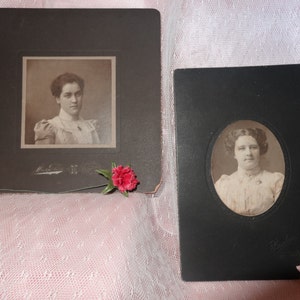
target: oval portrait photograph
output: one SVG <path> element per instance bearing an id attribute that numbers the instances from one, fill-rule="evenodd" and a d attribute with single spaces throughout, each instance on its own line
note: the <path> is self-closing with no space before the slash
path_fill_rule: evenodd
<path id="1" fill-rule="evenodd" d="M 281 192 L 284 180 L 285 172 L 285 164 L 283 152 L 277 139 L 270 129 L 260 123 L 250 120 L 240 120 L 229 125 L 223 130 L 217 139 L 213 147 L 211 161 L 211 174 L 215 189 L 219 197 L 228 208 L 239 215 L 248 216 L 256 216 L 264 213 L 270 209 L 277 200 Z"/>

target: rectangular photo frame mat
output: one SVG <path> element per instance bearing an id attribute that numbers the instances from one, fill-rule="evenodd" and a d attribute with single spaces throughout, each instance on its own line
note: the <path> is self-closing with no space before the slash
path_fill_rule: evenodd
<path id="1" fill-rule="evenodd" d="M 4 124 L 0 129 L 0 134 L 3 138 L 0 145 L 1 163 L 0 175 L 2 179 L 0 185 L 1 190 L 30 190 L 40 192 L 62 192 L 105 183 L 106 179 L 96 173 L 96 168 L 109 169 L 112 162 L 124 165 L 131 165 L 139 179 L 138 192 L 153 192 L 161 180 L 161 130 L 160 81 L 161 75 L 160 52 L 160 16 L 158 11 L 151 9 L 0 9 L 0 36 L 3 44 L 0 50 L 0 62 L 2 67 L 0 72 L 2 96 L 1 104 L 1 118 Z M 115 146 L 92 148 L 71 147 L 66 149 L 52 147 L 39 149 L 21 148 L 22 108 L 22 70 L 24 57 L 47 58 L 64 57 L 68 59 L 100 57 L 115 57 L 116 69 L 116 113 Z M 37 170 L 50 170 L 51 175 L 36 175 Z"/>
<path id="2" fill-rule="evenodd" d="M 267 66 L 193 69 L 177 69 L 174 74 L 174 86 L 175 94 L 178 194 L 181 269 L 183 281 L 263 280 L 280 279 L 299 279 L 299 273 L 295 266 L 300 265 L 300 238 L 299 234 L 300 222 L 298 212 L 300 208 L 298 183 L 300 159 L 296 152 L 300 131 L 296 125 L 300 108 L 298 99 L 300 95 L 298 80 L 300 76 L 300 65 L 284 65 L 280 66 Z M 285 165 L 284 171 L 285 177 L 283 187 L 279 197 L 273 206 L 264 213 L 256 216 L 243 216 L 231 210 L 222 202 L 215 189 L 211 171 L 211 161 L 214 145 L 222 131 L 229 125 L 240 120 L 249 120 L 263 124 L 273 132 L 282 148 Z"/>

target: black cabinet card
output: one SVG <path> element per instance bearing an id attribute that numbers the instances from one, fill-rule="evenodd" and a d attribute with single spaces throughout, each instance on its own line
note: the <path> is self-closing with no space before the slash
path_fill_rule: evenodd
<path id="1" fill-rule="evenodd" d="M 138 190 L 142 192 L 153 192 L 160 181 L 161 171 L 160 73 L 160 16 L 157 11 L 149 9 L 0 9 L 0 35 L 1 39 L 0 60 L 1 67 L 0 82 L 2 94 L 0 126 L 1 178 L 0 189 L 13 191 L 30 190 L 41 192 L 60 192 L 88 187 L 107 183 L 105 179 L 94 171 L 97 169 L 109 169 L 113 163 L 132 166 L 140 182 Z M 99 191 L 99 189 L 92 189 L 88 191 Z"/>
<path id="2" fill-rule="evenodd" d="M 257 280 L 270 279 L 291 279 L 300 278 L 296 266 L 300 264 L 300 220 L 299 216 L 300 206 L 299 198 L 300 158 L 298 153 L 300 130 L 298 124 L 300 109 L 299 65 L 188 69 L 176 70 L 174 76 L 175 91 L 179 216 L 182 278 L 187 281 Z"/>

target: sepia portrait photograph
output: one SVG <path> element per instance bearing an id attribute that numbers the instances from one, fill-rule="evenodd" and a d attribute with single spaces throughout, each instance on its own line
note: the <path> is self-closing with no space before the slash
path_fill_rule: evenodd
<path id="1" fill-rule="evenodd" d="M 276 202 L 282 190 L 285 176 L 285 164 L 283 152 L 278 140 L 272 132 L 264 125 L 252 120 L 241 120 L 231 124 L 224 129 L 217 139 L 213 147 L 211 162 L 211 174 L 215 189 L 219 197 L 226 206 L 235 213 L 245 216 L 256 216 L 264 213 L 270 209 Z"/>
<path id="2" fill-rule="evenodd" d="M 21 148 L 116 148 L 116 60 L 115 56 L 51 57 L 29 57 L 23 57 L 22 68 L 22 111 Z"/>

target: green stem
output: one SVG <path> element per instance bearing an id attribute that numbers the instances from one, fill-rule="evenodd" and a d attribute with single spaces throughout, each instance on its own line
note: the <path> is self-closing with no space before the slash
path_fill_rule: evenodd
<path id="1" fill-rule="evenodd" d="M 108 184 L 102 184 L 104 185 L 99 185 L 86 187 L 70 190 L 58 192 L 47 192 L 32 190 L 13 189 L 0 189 L 0 193 L 2 192 L 6 192 L 15 193 L 13 192 L 20 193 L 38 193 L 55 194 L 60 194 L 76 192 L 92 189 L 97 188 L 103 187 L 107 185 Z"/>

